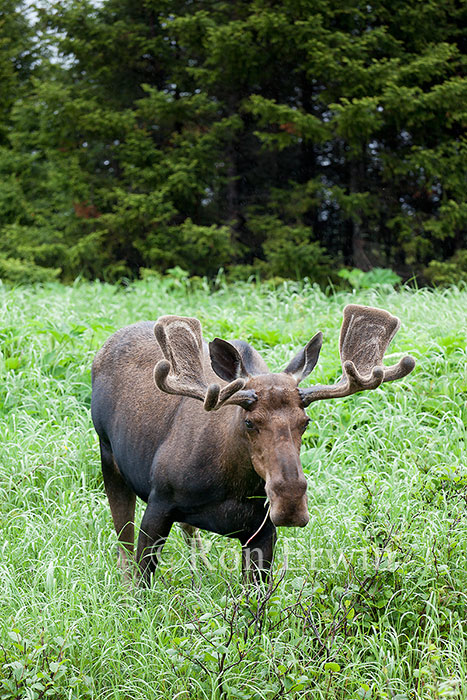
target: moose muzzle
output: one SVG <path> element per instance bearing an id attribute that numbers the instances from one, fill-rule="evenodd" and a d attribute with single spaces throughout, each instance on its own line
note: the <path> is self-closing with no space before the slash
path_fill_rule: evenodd
<path id="1" fill-rule="evenodd" d="M 266 492 L 271 504 L 270 518 L 275 526 L 304 527 L 309 521 L 309 515 L 306 495 L 307 483 L 305 477 L 301 476 L 293 480 L 279 480 L 275 479 L 266 483 Z"/>

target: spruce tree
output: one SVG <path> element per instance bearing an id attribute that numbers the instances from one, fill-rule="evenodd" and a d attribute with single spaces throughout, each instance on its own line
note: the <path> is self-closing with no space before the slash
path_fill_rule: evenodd
<path id="1" fill-rule="evenodd" d="M 49 62 L 44 55 L 24 82 L 17 63 L 0 60 L 6 79 L 25 83 L 27 91 L 10 90 L 2 103 L 2 137 L 7 147 L 0 159 L 14 192 L 0 200 L 1 255 L 70 280 L 78 274 L 112 280 L 136 275 L 145 267 L 161 272 L 178 265 L 192 274 L 213 275 L 222 266 L 246 275 L 255 270 L 267 275 L 307 277 L 324 283 L 340 263 L 367 269 L 375 265 L 392 266 L 407 277 L 422 270 L 432 257 L 449 257 L 464 246 L 467 218 L 465 198 L 465 84 L 464 6 L 453 0 L 419 3 L 383 0 L 364 5 L 355 0 L 252 0 L 215 1 L 105 0 L 97 5 L 87 0 L 69 0 L 44 4 L 33 32 L 54 45 Z"/>

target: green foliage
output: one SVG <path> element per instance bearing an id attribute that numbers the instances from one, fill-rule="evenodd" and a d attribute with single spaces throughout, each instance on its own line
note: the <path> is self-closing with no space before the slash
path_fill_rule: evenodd
<path id="1" fill-rule="evenodd" d="M 317 241 L 310 241 L 309 233 L 305 227 L 282 227 L 276 234 L 272 233 L 263 246 L 265 254 L 268 273 L 279 277 L 301 279 L 308 277 L 311 281 L 325 285 L 328 279 L 332 276 L 331 259 Z"/>
<path id="2" fill-rule="evenodd" d="M 16 700 L 20 698 L 28 698 L 28 700 L 41 700 L 45 698 L 54 698 L 58 700 L 65 696 L 71 700 L 91 697 L 90 688 L 92 679 L 79 675 L 75 676 L 66 654 L 69 644 L 64 638 L 46 639 L 45 632 L 36 640 L 24 636 L 19 629 L 13 628 L 9 633 L 9 641 L 0 648 L 0 690 L 2 700 Z"/>
<path id="3" fill-rule="evenodd" d="M 356 268 L 349 270 L 344 268 L 338 272 L 338 276 L 348 282 L 353 289 L 366 289 L 382 287 L 388 287 L 392 288 L 400 284 L 402 280 L 399 276 L 390 269 L 376 268 L 366 272 Z"/>
<path id="4" fill-rule="evenodd" d="M 10 115 L 12 107 L 16 99 L 23 97 L 25 85 L 29 76 L 33 62 L 37 58 L 34 43 L 33 32 L 26 15 L 25 3 L 21 0 L 3 0 L 0 10 L 0 83 L 2 87 L 0 95 L 0 147 L 7 141 L 10 121 Z"/>
<path id="5" fill-rule="evenodd" d="M 460 250 L 447 261 L 442 261 L 434 260 L 430 262 L 424 273 L 430 282 L 437 286 L 447 286 L 461 282 L 467 282 L 467 250 Z"/>
<path id="6" fill-rule="evenodd" d="M 126 1 L 48 0 L 28 14 L 19 0 L 7 0 L 0 11 L 0 76 L 4 89 L 0 98 L 0 250 L 3 279 L 18 282 L 18 264 L 31 271 L 31 282 L 60 268 L 60 278 L 70 282 L 78 276 L 108 280 L 136 279 L 141 267 L 162 272 L 177 265 L 196 276 L 215 276 L 219 267 L 271 277 L 308 277 L 324 285 L 337 267 L 394 269 L 405 280 L 421 274 L 433 258 L 444 262 L 464 247 L 467 218 L 465 198 L 466 155 L 465 124 L 466 87 L 462 29 L 465 23 L 465 7 L 450 0 L 409 5 L 381 0 L 365 7 L 353 0 L 341 5 L 326 0 L 277 3 L 271 0 L 195 3 L 186 0 L 132 3 Z"/>
<path id="7" fill-rule="evenodd" d="M 286 226 L 278 216 L 264 215 L 257 216 L 251 215 L 248 221 L 249 228 L 258 239 L 262 241 L 262 248 L 264 252 L 264 261 L 256 260 L 253 268 L 256 272 L 264 277 L 271 277 L 302 279 L 306 277 L 312 281 L 325 286 L 334 275 L 331 258 L 317 241 L 313 240 L 312 230 L 302 225 L 294 225 Z"/>
<path id="8" fill-rule="evenodd" d="M 209 226 L 200 226 L 193 224 L 192 219 L 187 219 L 179 226 L 168 227 L 161 241 L 161 234 L 151 235 L 139 249 L 144 250 L 144 262 L 160 272 L 169 271 L 166 266 L 169 264 L 186 268 L 191 271 L 196 271 L 200 275 L 214 276 L 220 268 L 229 263 L 232 255 L 232 246 L 228 227 Z"/>
<path id="9" fill-rule="evenodd" d="M 0 256 L 0 279 L 4 279 L 13 284 L 28 284 L 38 282 L 49 282 L 57 278 L 60 274 L 61 270 L 57 269 L 48 268 L 26 261 L 10 257 Z"/>

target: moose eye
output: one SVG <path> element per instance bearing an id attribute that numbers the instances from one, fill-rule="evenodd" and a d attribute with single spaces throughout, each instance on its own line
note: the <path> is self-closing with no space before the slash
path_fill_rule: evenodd
<path id="1" fill-rule="evenodd" d="M 255 427 L 254 423 L 249 419 L 247 419 L 249 418 L 245 419 L 245 425 L 248 431 L 249 430 L 253 430 Z"/>

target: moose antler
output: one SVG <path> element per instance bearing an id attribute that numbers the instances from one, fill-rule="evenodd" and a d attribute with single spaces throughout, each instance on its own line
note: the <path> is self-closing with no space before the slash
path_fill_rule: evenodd
<path id="1" fill-rule="evenodd" d="M 386 311 L 371 307 L 356 305 L 347 305 L 344 310 L 339 346 L 343 372 L 341 380 L 333 386 L 317 385 L 299 390 L 305 407 L 315 400 L 344 397 L 360 391 L 374 389 L 384 382 L 391 381 L 402 378 L 411 372 L 416 364 L 412 356 L 404 356 L 395 366 L 383 367 L 383 356 L 390 342 L 400 327 L 400 320 Z"/>
<path id="2" fill-rule="evenodd" d="M 203 401 L 205 410 L 209 411 L 216 410 L 227 403 L 232 404 L 249 405 L 256 400 L 256 394 L 250 390 L 241 391 L 245 384 L 245 378 L 238 378 L 231 382 L 221 389 L 220 385 L 216 383 L 207 384 L 204 372 L 203 359 L 203 342 L 200 322 L 194 318 L 174 316 L 163 316 L 158 319 L 154 328 L 154 332 L 165 358 L 157 363 L 154 369 L 154 380 L 158 388 L 166 393 L 187 396 Z"/>

